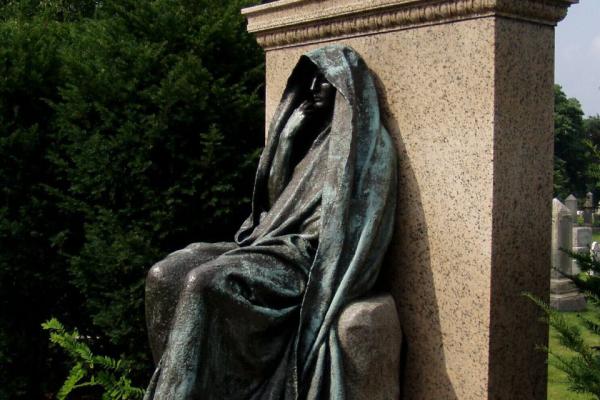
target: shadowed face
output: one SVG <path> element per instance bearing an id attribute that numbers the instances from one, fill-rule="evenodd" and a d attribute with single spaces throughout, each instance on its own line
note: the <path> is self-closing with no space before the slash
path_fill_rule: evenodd
<path id="1" fill-rule="evenodd" d="M 311 83 L 310 90 L 313 99 L 314 109 L 324 109 L 328 107 L 333 104 L 334 99 L 335 95 L 335 89 L 333 85 L 328 81 L 327 81 L 323 75 L 319 73 L 313 79 Z"/>

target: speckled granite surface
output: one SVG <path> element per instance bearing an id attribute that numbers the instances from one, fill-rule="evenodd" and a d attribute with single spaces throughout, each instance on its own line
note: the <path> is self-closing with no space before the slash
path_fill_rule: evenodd
<path id="1" fill-rule="evenodd" d="M 549 290 L 550 268 L 553 119 L 553 25 L 566 15 L 567 0 L 441 1 L 379 0 L 372 2 L 325 0 L 283 0 L 258 7 L 258 12 L 247 11 L 251 27 L 267 49 L 267 119 L 272 115 L 293 66 L 300 55 L 325 43 L 338 42 L 352 46 L 362 55 L 378 80 L 386 125 L 394 138 L 399 152 L 399 191 L 396 233 L 386 261 L 383 281 L 395 297 L 407 350 L 402 381 L 403 399 L 420 400 L 545 399 L 546 368 L 543 355 L 533 347 L 547 342 L 547 328 L 536 322 L 537 309 L 520 295 L 525 290 L 547 298 Z M 318 21 L 319 6 L 328 19 Z M 378 14 L 369 13 L 367 4 L 372 4 Z M 269 18 L 269 6 L 277 17 Z"/>

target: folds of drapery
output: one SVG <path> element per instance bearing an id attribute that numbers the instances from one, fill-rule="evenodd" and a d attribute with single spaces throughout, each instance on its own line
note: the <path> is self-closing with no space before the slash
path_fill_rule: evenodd
<path id="1" fill-rule="evenodd" d="M 322 183 L 319 243 L 311 268 L 302 303 L 293 351 L 294 363 L 289 372 L 287 398 L 316 399 L 344 399 L 343 367 L 334 323 L 343 307 L 351 301 L 368 293 L 378 277 L 381 262 L 392 235 L 397 186 L 395 149 L 390 137 L 381 122 L 378 99 L 373 79 L 365 63 L 352 48 L 334 45 L 321 48 L 303 55 L 291 75 L 270 127 L 267 144 L 259 163 L 253 198 L 252 214 L 235 236 L 241 246 L 252 242 L 262 214 L 268 212 L 267 191 L 268 175 L 280 134 L 292 112 L 302 101 L 302 88 L 308 86 L 307 80 L 314 76 L 309 72 L 316 69 L 337 89 Z"/>

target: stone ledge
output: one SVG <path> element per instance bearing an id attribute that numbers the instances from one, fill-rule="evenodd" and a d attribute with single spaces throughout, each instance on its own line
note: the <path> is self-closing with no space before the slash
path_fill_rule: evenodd
<path id="1" fill-rule="evenodd" d="M 569 279 L 563 278 L 557 279 L 551 279 L 551 289 L 550 287 L 551 294 L 559 295 L 573 293 L 578 293 L 578 290 L 574 283 Z"/>
<path id="2" fill-rule="evenodd" d="M 275 2 L 243 9 L 242 13 L 248 18 L 248 31 L 256 34 L 258 43 L 267 49 L 334 38 L 409 28 L 417 26 L 444 23 L 460 20 L 496 16 L 518 19 L 549 25 L 554 25 L 564 18 L 570 5 L 578 2 L 578 0 L 372 0 L 367 2 L 363 0 L 280 0 Z"/>

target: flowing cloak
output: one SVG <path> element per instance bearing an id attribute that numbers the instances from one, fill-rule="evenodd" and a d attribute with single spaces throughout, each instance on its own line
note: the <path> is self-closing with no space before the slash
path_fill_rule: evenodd
<path id="1" fill-rule="evenodd" d="M 190 281 L 206 281 L 201 288 L 212 295 L 190 296 L 189 305 L 180 299 L 166 351 L 149 388 L 146 398 L 171 399 L 167 389 L 160 389 L 161 373 L 179 378 L 187 373 L 195 376 L 190 399 L 322 400 L 327 399 L 345 399 L 342 357 L 336 330 L 337 319 L 344 305 L 369 293 L 378 277 L 381 262 L 391 237 L 395 210 L 396 188 L 396 155 L 392 141 L 381 123 L 377 95 L 372 76 L 364 62 L 352 48 L 334 45 L 318 49 L 302 56 L 292 73 L 270 126 L 267 143 L 260 159 L 256 177 L 251 214 L 238 231 L 230 250 L 195 269 L 203 274 L 198 280 L 194 275 Z M 269 204 L 268 186 L 273 160 L 278 149 L 280 136 L 294 110 L 305 100 L 316 67 L 336 89 L 331 125 L 314 140 L 306 156 L 295 169 L 290 181 L 274 204 Z M 210 322 L 195 323 L 200 318 Z"/>

